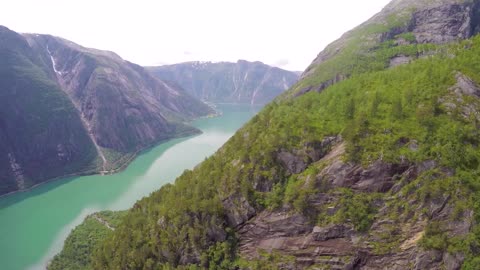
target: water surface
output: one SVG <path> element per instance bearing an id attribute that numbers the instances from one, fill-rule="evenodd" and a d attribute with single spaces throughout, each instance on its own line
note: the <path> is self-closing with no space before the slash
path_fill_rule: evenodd
<path id="1" fill-rule="evenodd" d="M 76 177 L 50 182 L 26 192 L 18 193 L 0 198 L 0 269 L 10 270 L 33 269 L 44 269 L 47 261 L 60 251 L 64 240 L 73 227 L 81 223 L 87 215 L 100 210 L 119 210 L 126 209 L 132 206 L 134 202 L 156 190 L 165 184 L 171 182 L 186 169 L 191 169 L 205 158 L 215 152 L 239 128 L 260 109 L 249 105 L 219 105 L 218 108 L 224 113 L 220 117 L 196 120 L 193 125 L 202 130 L 203 134 L 197 136 L 172 140 L 155 147 L 139 156 L 123 171 L 117 174 L 104 176 L 99 175 Z"/>

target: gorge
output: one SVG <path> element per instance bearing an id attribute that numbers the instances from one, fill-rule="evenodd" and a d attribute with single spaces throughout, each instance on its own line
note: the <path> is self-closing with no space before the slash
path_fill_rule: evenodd
<path id="1" fill-rule="evenodd" d="M 184 169 L 191 169 L 197 164 L 215 151 L 246 121 L 252 117 L 261 107 L 246 105 L 220 105 L 216 108 L 223 112 L 222 116 L 214 118 L 200 119 L 194 122 L 193 126 L 201 130 L 203 134 L 173 140 L 159 145 L 141 154 L 123 171 L 116 174 L 102 176 L 98 175 L 75 177 L 50 182 L 37 187 L 31 190 L 14 194 L 8 196 L 0 197 L 0 232 L 1 268 L 10 270 L 33 269 L 45 269 L 46 264 L 55 254 L 59 252 L 68 233 L 88 215 L 100 210 L 124 210 L 132 206 L 135 201 L 175 179 Z"/>

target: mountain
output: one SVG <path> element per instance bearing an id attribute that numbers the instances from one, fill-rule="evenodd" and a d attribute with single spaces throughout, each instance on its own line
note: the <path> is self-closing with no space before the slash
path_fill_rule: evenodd
<path id="1" fill-rule="evenodd" d="M 293 85 L 298 80 L 298 74 L 278 68 L 269 66 L 259 62 L 251 62 L 240 60 L 236 63 L 222 62 L 218 63 L 206 62 L 191 62 L 155 67 L 147 67 L 147 69 L 158 78 L 163 80 L 176 82 L 191 95 L 199 99 L 216 103 L 236 103 L 259 104 L 266 104 Z"/>
<path id="2" fill-rule="evenodd" d="M 0 26 L 0 86 L 0 147 L 0 194 L 24 189 L 53 178 L 74 174 L 114 171 L 126 165 L 139 151 L 166 139 L 199 132 L 199 130 L 181 123 L 186 120 L 213 113 L 212 109 L 174 86 L 154 77 L 142 67 L 128 62 L 111 52 L 85 48 L 66 40 L 48 35 L 26 34 L 22 35 Z"/>
<path id="3" fill-rule="evenodd" d="M 480 269 L 480 135 L 479 131 L 480 115 L 480 0 L 394 0 L 373 18 L 344 35 L 321 52 L 294 86 L 267 106 L 212 156 L 191 171 L 187 171 L 172 185 L 167 185 L 136 203 L 115 226 L 115 230 L 98 237 L 82 251 L 87 253 L 80 265 L 89 269 Z M 61 269 L 78 262 L 76 253 L 70 249 L 79 235 L 91 232 L 83 223 L 77 227 L 67 239 L 65 249 L 55 257 L 48 269 Z"/>

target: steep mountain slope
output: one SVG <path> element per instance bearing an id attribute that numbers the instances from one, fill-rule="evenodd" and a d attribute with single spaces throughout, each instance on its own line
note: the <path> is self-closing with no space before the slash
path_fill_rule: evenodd
<path id="1" fill-rule="evenodd" d="M 94 146 L 82 124 L 81 120 L 69 98 L 49 76 L 41 60 L 31 49 L 26 41 L 22 36 L 3 27 L 0 27 L 0 147 L 0 194 L 29 187 L 47 179 L 76 172 L 88 171 L 96 169 L 96 155 Z"/>
<path id="2" fill-rule="evenodd" d="M 277 96 L 289 88 L 297 81 L 298 77 L 296 73 L 269 66 L 259 62 L 251 62 L 240 60 L 236 63 L 220 62 L 221 63 L 201 62 L 190 62 L 178 64 L 155 67 L 148 67 L 147 69 L 160 79 L 176 82 L 190 94 L 202 100 L 219 103 L 233 103 L 264 104 L 269 102 Z"/>
<path id="3" fill-rule="evenodd" d="M 125 165 L 134 157 L 137 152 L 163 140 L 200 131 L 180 123 L 193 117 L 204 116 L 214 112 L 208 106 L 171 85 L 153 77 L 141 67 L 123 60 L 114 53 L 85 48 L 66 40 L 50 36 L 33 34 L 21 35 L 2 27 L 1 38 L 6 41 L 2 43 L 2 78 L 3 112 L 0 144 L 8 145 L 7 151 L 2 151 L 0 184 L 5 186 L 0 193 L 26 188 L 45 180 L 74 173 L 110 172 Z"/>
<path id="4" fill-rule="evenodd" d="M 430 46 L 424 46 L 419 52 L 408 45 L 415 44 L 442 44 L 467 38 L 480 31 L 478 5 L 475 1 L 453 0 L 434 0 L 430 1 L 396 0 L 390 3 L 378 14 L 365 23 L 348 32 L 321 52 L 302 75 L 302 79 L 288 95 L 300 95 L 309 91 L 320 91 L 333 84 L 352 76 L 366 72 L 377 71 L 403 63 L 407 63 L 413 59 L 435 53 Z"/>
<path id="5" fill-rule="evenodd" d="M 395 0 L 371 20 L 348 33 L 321 53 L 295 86 L 267 107 L 240 130 L 213 156 L 178 178 L 174 185 L 168 185 L 136 203 L 116 228 L 87 250 L 91 255 L 82 266 L 91 269 L 394 269 L 480 269 L 480 167 L 480 132 L 480 36 L 478 32 L 480 1 L 433 0 Z M 65 249 L 55 260 L 63 260 L 67 254 Z"/>

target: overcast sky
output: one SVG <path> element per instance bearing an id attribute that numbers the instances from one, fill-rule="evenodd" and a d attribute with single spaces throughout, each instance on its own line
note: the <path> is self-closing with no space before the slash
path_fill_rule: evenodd
<path id="1" fill-rule="evenodd" d="M 0 11 L 0 24 L 18 32 L 50 34 L 63 37 L 84 46 L 114 51 L 127 60 L 143 65 L 159 65 L 198 60 L 203 61 L 235 61 L 239 59 L 256 60 L 290 70 L 303 71 L 323 48 L 342 34 L 366 20 L 382 9 L 390 0 L 253 0 L 172 0 L 168 1 L 156 0 L 125 1 L 121 0 L 83 0 L 79 1 L 53 0 L 3 0 Z"/>

